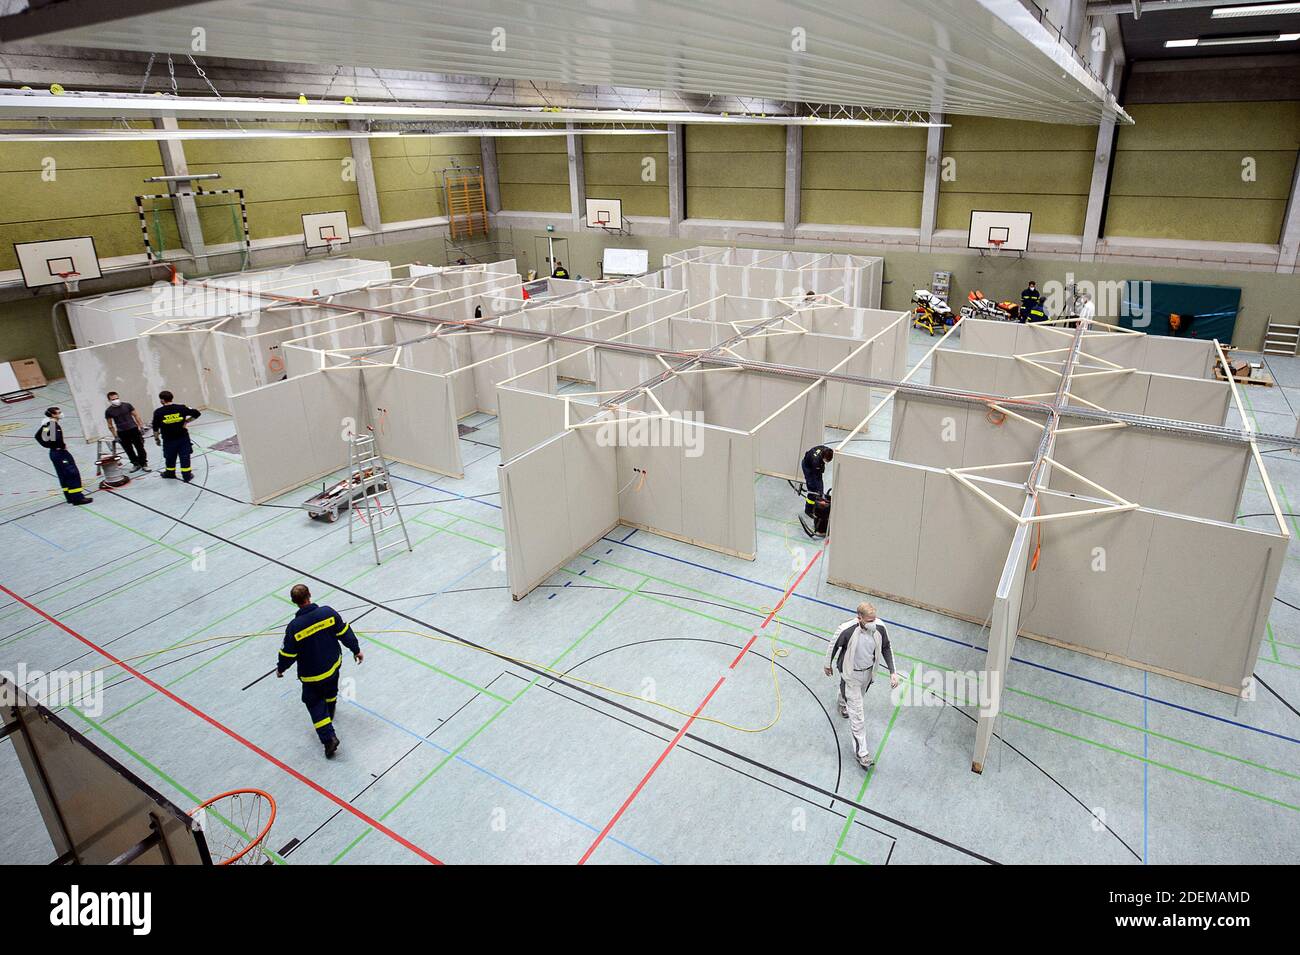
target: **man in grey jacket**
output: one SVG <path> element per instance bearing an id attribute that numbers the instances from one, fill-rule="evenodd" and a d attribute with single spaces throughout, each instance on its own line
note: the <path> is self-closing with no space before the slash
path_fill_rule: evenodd
<path id="1" fill-rule="evenodd" d="M 884 664 L 889 671 L 891 689 L 898 686 L 900 677 L 895 667 L 892 650 L 886 630 L 877 620 L 876 608 L 868 601 L 858 605 L 856 618 L 840 626 L 828 647 L 824 665 L 824 674 L 830 677 L 837 668 L 840 675 L 838 700 L 840 716 L 849 718 L 857 761 L 865 769 L 870 769 L 874 761 L 867 743 L 865 731 L 864 697 L 873 680 L 875 667 Z"/>

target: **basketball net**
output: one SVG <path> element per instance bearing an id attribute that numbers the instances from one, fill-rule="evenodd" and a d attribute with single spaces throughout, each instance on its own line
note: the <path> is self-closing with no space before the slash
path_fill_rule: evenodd
<path id="1" fill-rule="evenodd" d="M 72 293 L 78 291 L 80 273 L 75 271 L 63 272 L 58 273 L 60 279 L 61 279 L 67 293 Z"/>
<path id="2" fill-rule="evenodd" d="M 212 861 L 217 865 L 246 865 L 261 864 L 267 860 L 264 842 L 276 817 L 276 801 L 265 791 L 254 789 L 240 789 L 226 792 L 207 800 L 191 812 L 195 827 L 204 833 Z"/>

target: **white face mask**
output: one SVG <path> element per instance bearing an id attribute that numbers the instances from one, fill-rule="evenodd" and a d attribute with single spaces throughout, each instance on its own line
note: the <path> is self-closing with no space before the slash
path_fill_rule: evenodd
<path id="1" fill-rule="evenodd" d="M 114 406 L 118 406 L 122 403 L 120 399 L 111 399 L 110 403 Z"/>

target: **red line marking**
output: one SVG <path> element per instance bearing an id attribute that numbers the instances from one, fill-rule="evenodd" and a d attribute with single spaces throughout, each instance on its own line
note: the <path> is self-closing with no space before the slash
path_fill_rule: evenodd
<path id="1" fill-rule="evenodd" d="M 683 737 L 728 677 L 724 673 L 677 733 L 585 852 L 577 864 L 585 864 Z M 762 630 L 768 625 L 824 552 L 825 546 L 816 553 L 777 603 L 758 629 Z M 734 670 L 760 634 L 756 631 L 727 669 Z"/>
<path id="2" fill-rule="evenodd" d="M 817 552 L 799 575 L 783 595 L 759 627 L 758 631 L 764 630 L 771 621 L 788 600 L 791 595 L 824 552 L 825 547 Z M 734 669 L 743 658 L 760 634 L 756 631 L 732 662 L 729 668 Z"/>
<path id="3" fill-rule="evenodd" d="M 665 760 L 669 754 L 685 734 L 691 725 L 725 681 L 726 677 L 722 675 L 691 716 L 683 725 L 668 745 L 592 843 L 579 861 L 579 865 L 585 864 L 603 840 Z"/>
<path id="4" fill-rule="evenodd" d="M 1 583 L 0 590 L 104 657 L 160 693 L 323 796 L 351 814 L 432 864 L 443 865 L 441 861 L 308 777 L 237 733 L 222 723 L 137 670 L 14 592 Z"/>

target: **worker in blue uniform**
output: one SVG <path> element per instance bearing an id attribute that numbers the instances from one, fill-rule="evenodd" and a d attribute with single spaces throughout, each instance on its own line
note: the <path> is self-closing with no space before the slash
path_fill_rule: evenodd
<path id="1" fill-rule="evenodd" d="M 1043 306 L 1043 294 L 1037 289 L 1036 282 L 1031 280 L 1021 294 L 1021 307 L 1019 317 L 1021 321 L 1038 321 L 1045 320 L 1046 316 Z"/>
<path id="2" fill-rule="evenodd" d="M 351 652 L 357 665 L 365 659 L 356 636 L 348 624 L 333 608 L 312 603 L 309 589 L 301 583 L 291 588 L 290 597 L 299 610 L 286 628 L 284 641 L 279 653 L 276 669 L 277 678 L 282 678 L 287 670 L 296 665 L 298 677 L 302 685 L 302 701 L 306 706 L 327 758 L 332 758 L 340 745 L 333 723 L 339 688 L 339 678 L 342 661 L 341 644 Z"/>
<path id="3" fill-rule="evenodd" d="M 160 477 L 175 480 L 178 460 L 180 473 L 185 483 L 193 480 L 191 464 L 192 446 L 187 427 L 188 422 L 201 416 L 199 411 L 174 402 L 174 395 L 165 389 L 158 394 L 163 406 L 156 409 L 151 422 L 156 444 L 161 444 L 166 464 Z"/>
<path id="4" fill-rule="evenodd" d="M 93 499 L 85 494 L 79 470 L 72 456 L 66 446 L 60 422 L 61 410 L 57 407 L 50 407 L 46 411 L 44 420 L 35 435 L 35 440 L 49 451 L 50 460 L 54 467 L 67 503 L 81 505 L 90 503 Z"/>
<path id="5" fill-rule="evenodd" d="M 824 473 L 826 465 L 833 459 L 834 453 L 832 449 L 823 445 L 817 445 L 806 452 L 802 459 L 801 464 L 808 500 L 805 507 L 805 514 L 811 517 L 816 515 L 816 506 L 811 500 L 814 496 L 821 497 L 824 493 Z"/>

